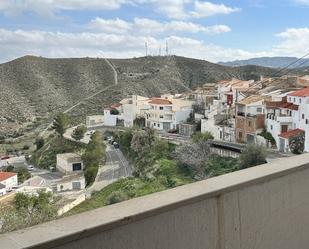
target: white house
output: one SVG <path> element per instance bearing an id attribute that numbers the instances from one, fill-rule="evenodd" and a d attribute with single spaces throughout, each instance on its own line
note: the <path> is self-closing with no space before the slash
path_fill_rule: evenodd
<path id="1" fill-rule="evenodd" d="M 57 181 L 52 187 L 53 187 L 54 191 L 58 192 L 67 191 L 76 191 L 85 189 L 85 178 L 83 173 L 82 172 L 80 173 L 72 174 L 64 176 L 61 180 Z"/>
<path id="2" fill-rule="evenodd" d="M 308 87 L 293 92 L 289 94 L 288 95 L 287 102 L 298 106 L 298 108 L 297 112 L 292 112 L 293 122 L 293 129 L 300 129 L 304 131 L 305 131 L 305 149 L 306 152 L 309 152 L 309 133 L 307 132 L 306 131 L 309 131 L 309 87 Z"/>
<path id="3" fill-rule="evenodd" d="M 61 172 L 67 174 L 74 172 L 82 172 L 84 167 L 83 162 L 80 156 L 81 155 L 79 155 L 75 153 L 66 153 L 62 154 L 57 154 L 57 163 L 56 168 Z"/>
<path id="4" fill-rule="evenodd" d="M 146 97 L 136 95 L 132 95 L 132 97 L 130 98 L 124 99 L 119 103 L 122 104 L 122 111 L 123 115 L 122 117 L 124 122 L 124 126 L 127 127 L 133 127 L 134 123 L 134 120 L 138 117 L 144 117 L 145 113 L 150 109 L 150 105 L 148 103 L 150 99 Z"/>
<path id="5" fill-rule="evenodd" d="M 147 103 L 150 105 L 150 109 L 146 112 L 145 116 L 146 120 L 146 126 L 153 128 L 157 130 L 167 131 L 177 129 L 179 124 L 186 121 L 189 118 L 192 111 L 192 106 L 193 102 L 189 100 L 180 99 L 166 96 L 165 98 L 153 98 Z"/>
<path id="6" fill-rule="evenodd" d="M 17 187 L 18 186 L 18 182 L 17 173 L 7 172 L 0 172 L 0 184 L 4 185 L 6 190 L 7 191 L 13 190 L 12 189 L 13 187 Z"/>
<path id="7" fill-rule="evenodd" d="M 6 189 L 5 185 L 4 185 L 0 183 L 0 196 L 2 196 L 6 194 Z"/>
<path id="8" fill-rule="evenodd" d="M 116 114 L 114 113 L 115 109 L 109 108 L 105 108 L 104 111 L 104 125 L 109 126 L 115 126 L 117 125 L 117 121 L 123 119 L 123 115 L 120 113 Z M 119 112 L 118 109 L 117 111 Z"/>

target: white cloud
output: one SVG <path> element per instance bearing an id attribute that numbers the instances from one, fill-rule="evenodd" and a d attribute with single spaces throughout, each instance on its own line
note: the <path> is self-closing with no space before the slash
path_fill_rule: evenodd
<path id="1" fill-rule="evenodd" d="M 173 54 L 212 61 L 214 62 L 265 56 L 301 56 L 308 52 L 309 36 L 309 28 L 303 28 L 299 29 L 291 28 L 277 35 L 281 40 L 278 44 L 274 46 L 267 51 L 255 52 L 251 52 L 240 49 L 235 49 L 218 46 L 214 44 L 208 44 L 201 40 L 194 39 L 187 37 L 174 35 L 157 38 L 151 35 L 145 34 L 134 34 L 131 32 L 120 34 L 94 33 L 87 32 L 79 33 L 46 32 L 42 31 L 30 31 L 18 30 L 12 31 L 4 29 L 0 29 L 0 61 L 3 62 L 27 54 L 50 57 L 111 57 L 120 58 L 138 56 L 143 56 L 145 42 L 147 41 L 150 53 L 155 55 L 165 46 L 165 42 L 168 41 L 171 52 Z"/>
<path id="2" fill-rule="evenodd" d="M 294 0 L 294 2 L 295 2 L 302 5 L 308 5 L 309 7 L 309 0 Z"/>
<path id="3" fill-rule="evenodd" d="M 130 3 L 131 2 L 128 0 L 70 0 L 12 0 L 0 0 L 0 11 L 7 15 L 13 15 L 30 11 L 43 16 L 46 15 L 54 15 L 54 13 L 60 10 L 109 10 L 116 9 L 120 8 L 122 4 Z"/>
<path id="4" fill-rule="evenodd" d="M 135 18 L 133 22 L 129 22 L 119 19 L 108 19 L 96 18 L 88 24 L 88 28 L 93 31 L 100 32 L 116 33 L 121 34 L 128 33 L 157 35 L 158 34 L 170 34 L 168 35 L 179 33 L 203 33 L 209 35 L 219 34 L 231 31 L 231 30 L 228 26 L 224 25 L 204 26 L 190 22 L 178 21 L 164 22 L 160 22 L 155 20 L 144 18 Z"/>
<path id="5" fill-rule="evenodd" d="M 145 42 L 148 42 L 149 53 L 156 55 L 159 53 L 159 49 L 164 47 L 166 41 L 168 41 L 171 52 L 177 55 L 203 59 L 212 61 L 237 59 L 244 58 L 250 58 L 252 54 L 242 50 L 228 49 L 210 44 L 206 44 L 202 41 L 186 37 L 176 36 L 169 36 L 159 39 L 152 36 L 144 35 L 118 34 L 94 33 L 85 32 L 83 33 L 65 33 L 55 32 L 33 31 L 26 31 L 20 30 L 12 31 L 4 29 L 0 29 L 0 61 L 5 61 L 28 54 L 40 56 L 53 57 L 110 57 L 121 58 L 137 56 L 143 56 Z"/>
<path id="6" fill-rule="evenodd" d="M 285 31 L 278 34 L 276 35 L 282 39 L 282 42 L 274 47 L 274 52 L 278 54 L 281 54 L 295 56 L 302 56 L 307 53 L 309 52 L 309 46 L 308 48 L 309 40 L 309 28 L 290 28 Z"/>
<path id="7" fill-rule="evenodd" d="M 229 14 L 231 13 L 240 11 L 240 8 L 235 8 L 229 7 L 223 4 L 216 4 L 209 2 L 207 2 L 195 1 L 194 7 L 194 11 L 192 13 L 193 16 L 197 18 L 208 17 L 220 14 Z"/>

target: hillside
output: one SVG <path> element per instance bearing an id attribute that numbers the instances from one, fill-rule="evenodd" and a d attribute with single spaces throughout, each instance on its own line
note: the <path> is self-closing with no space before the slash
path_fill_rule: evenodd
<path id="1" fill-rule="evenodd" d="M 237 77 L 246 79 L 263 74 L 270 74 L 273 69 L 258 67 L 244 67 L 234 68 L 222 66 L 205 61 L 173 56 L 165 57 L 146 57 L 130 59 L 109 59 L 109 64 L 105 59 L 89 58 L 63 59 L 52 59 L 30 56 L 26 56 L 0 65 L 0 85 L 1 89 L 0 102 L 0 138 L 6 137 L 17 136 L 16 131 L 22 132 L 26 127 L 34 127 L 39 123 L 43 123 L 52 118 L 55 113 L 63 111 L 82 101 L 82 103 L 68 113 L 77 121 L 83 120 L 86 115 L 102 113 L 102 107 L 132 94 L 152 96 L 167 92 L 183 92 L 209 82 L 215 82 L 233 77 Z M 118 76 L 118 85 L 115 86 L 113 64 Z"/>
<path id="2" fill-rule="evenodd" d="M 258 58 L 254 58 L 246 60 L 239 60 L 227 62 L 219 62 L 219 64 L 227 66 L 235 67 L 248 65 L 252 65 L 268 67 L 275 68 L 283 68 L 295 62 L 295 61 L 299 59 L 295 57 L 262 57 Z M 296 63 L 290 66 L 289 68 L 295 68 L 308 67 L 309 65 L 309 59 L 301 59 Z"/>

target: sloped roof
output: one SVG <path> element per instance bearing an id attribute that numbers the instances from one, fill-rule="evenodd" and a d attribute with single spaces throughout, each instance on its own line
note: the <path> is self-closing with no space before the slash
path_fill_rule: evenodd
<path id="1" fill-rule="evenodd" d="M 1 182 L 10 178 L 16 175 L 17 175 L 17 173 L 9 172 L 0 172 L 0 182 Z"/>
<path id="2" fill-rule="evenodd" d="M 301 97 L 305 97 L 309 96 L 309 87 L 305 88 L 304 88 L 293 92 L 287 95 L 290 96 Z"/>
<path id="3" fill-rule="evenodd" d="M 300 129 L 295 129 L 293 130 L 292 130 L 279 134 L 280 137 L 284 138 L 288 139 L 286 138 L 294 137 L 300 134 L 300 133 L 304 133 L 304 130 Z"/>
<path id="4" fill-rule="evenodd" d="M 166 99 L 156 98 L 152 99 L 149 103 L 151 104 L 164 105 L 171 105 L 172 103 L 172 102 Z"/>
<path id="5" fill-rule="evenodd" d="M 115 109 L 121 106 L 123 104 L 119 103 L 115 103 L 111 105 L 112 106 L 110 107 Z"/>
<path id="6" fill-rule="evenodd" d="M 298 110 L 298 108 L 299 106 L 292 103 L 283 103 L 277 107 L 282 108 L 286 108 L 292 110 Z"/>
<path id="7" fill-rule="evenodd" d="M 251 95 L 251 96 L 245 98 L 239 102 L 239 104 L 243 104 L 245 105 L 254 103 L 259 101 L 264 100 L 270 99 L 270 97 L 268 96 L 255 95 Z"/>

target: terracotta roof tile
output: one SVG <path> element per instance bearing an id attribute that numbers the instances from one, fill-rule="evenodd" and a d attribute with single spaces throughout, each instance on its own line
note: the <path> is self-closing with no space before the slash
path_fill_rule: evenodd
<path id="1" fill-rule="evenodd" d="M 123 104 L 119 103 L 115 103 L 111 105 L 111 108 L 115 108 L 114 109 L 119 107 Z"/>
<path id="2" fill-rule="evenodd" d="M 300 129 L 295 129 L 293 130 L 292 130 L 279 134 L 280 137 L 288 139 L 286 138 L 288 138 L 296 136 L 300 134 L 300 133 L 304 133 L 304 130 Z"/>
<path id="3" fill-rule="evenodd" d="M 165 105 L 171 105 L 172 103 L 172 102 L 166 99 L 162 99 L 156 98 L 158 99 L 153 99 L 149 102 L 150 104 Z"/>
<path id="4" fill-rule="evenodd" d="M 7 179 L 16 175 L 17 175 L 17 173 L 7 172 L 0 172 L 0 182 L 1 182 Z"/>
<path id="5" fill-rule="evenodd" d="M 304 88 L 293 92 L 287 95 L 290 96 L 301 97 L 305 97 L 309 96 L 309 87 L 305 88 Z"/>

